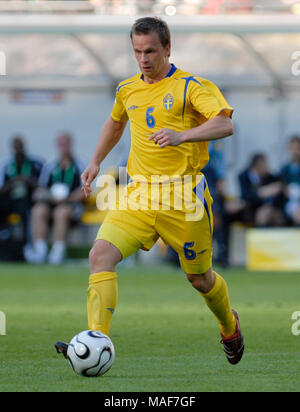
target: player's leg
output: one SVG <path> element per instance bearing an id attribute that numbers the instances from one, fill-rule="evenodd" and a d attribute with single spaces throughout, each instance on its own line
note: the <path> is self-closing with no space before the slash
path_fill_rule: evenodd
<path id="1" fill-rule="evenodd" d="M 141 245 L 137 240 L 116 226 L 105 222 L 102 225 L 97 236 L 96 242 L 90 252 L 89 256 L 91 272 L 87 296 L 88 330 L 96 330 L 105 334 L 109 335 L 112 317 L 117 305 L 118 299 L 118 287 L 116 269 L 117 264 L 124 258 L 137 251 Z M 68 344 L 60 341 L 55 344 L 56 351 L 67 357 Z"/>
<path id="2" fill-rule="evenodd" d="M 209 308 L 215 315 L 221 327 L 221 331 L 224 336 L 229 336 L 234 333 L 236 326 L 236 322 L 231 310 L 226 282 L 223 278 L 212 270 L 212 252 L 211 231 L 208 216 L 203 216 L 203 220 L 194 222 L 185 220 L 184 214 L 178 211 L 168 211 L 170 212 L 160 213 L 158 221 L 158 232 L 166 242 L 178 253 L 181 266 L 195 289 L 200 292 Z"/>
<path id="3" fill-rule="evenodd" d="M 210 268 L 208 270 L 202 273 L 196 274 L 187 273 L 187 277 L 193 286 L 201 295 L 204 299 L 208 307 L 215 316 L 219 324 L 221 332 L 221 342 L 223 345 L 225 354 L 228 360 L 232 364 L 237 364 L 242 358 L 244 350 L 244 340 L 240 328 L 239 319 L 237 314 L 231 307 L 227 285 L 225 279 Z"/>
<path id="4" fill-rule="evenodd" d="M 242 358 L 244 350 L 244 339 L 240 327 L 239 318 L 236 312 L 231 309 L 227 285 L 224 279 L 210 268 L 209 270 L 202 274 L 187 274 L 188 279 L 196 290 L 203 296 L 209 309 L 211 310 L 217 319 L 220 326 L 222 339 L 221 342 L 223 345 L 225 354 L 228 360 L 232 364 L 237 364 Z"/>
<path id="5" fill-rule="evenodd" d="M 96 330 L 108 335 L 109 335 L 112 317 L 117 305 L 118 297 L 118 286 L 117 281 L 116 266 L 122 259 L 122 255 L 119 249 L 111 243 L 105 240 L 101 239 L 96 241 L 90 253 L 89 257 L 90 261 L 91 273 L 89 280 L 89 284 L 87 301 L 88 323 L 88 328 L 91 330 Z"/>
<path id="6" fill-rule="evenodd" d="M 189 254 L 181 254 L 180 259 L 182 267 L 186 273 L 189 280 L 193 286 L 201 295 L 204 299 L 208 307 L 215 316 L 219 324 L 221 332 L 221 336 L 225 354 L 228 360 L 232 364 L 236 364 L 241 360 L 244 350 L 244 342 L 240 327 L 238 315 L 231 307 L 227 284 L 224 278 L 212 270 L 211 263 L 211 258 L 204 257 L 205 253 L 197 253 L 197 250 L 202 251 L 204 246 L 203 237 L 199 244 L 196 239 L 197 235 L 195 239 L 194 257 L 191 249 Z M 206 246 L 209 252 L 208 256 L 211 256 L 212 252 L 208 242 Z M 185 258 L 195 257 L 189 261 Z"/>
<path id="7" fill-rule="evenodd" d="M 207 185 L 204 184 L 201 202 L 203 205 L 203 215 L 199 214 L 198 220 L 190 221 L 183 212 L 174 210 L 166 212 L 160 213 L 156 226 L 157 231 L 165 241 L 168 244 L 178 253 L 182 269 L 187 274 L 188 278 L 197 291 L 204 297 L 205 301 L 209 308 L 215 315 L 220 325 L 222 338 L 223 342 L 227 339 L 235 338 L 235 334 L 239 328 L 238 320 L 230 305 L 227 285 L 224 279 L 218 274 L 212 270 L 212 234 L 213 230 L 212 223 L 213 222 L 211 209 L 212 201 Z M 236 353 L 241 347 L 243 348 L 242 337 L 240 333 L 235 344 Z M 240 360 L 242 352 L 240 350 L 231 363 L 233 363 Z"/>
<path id="8" fill-rule="evenodd" d="M 116 265 L 123 259 L 131 255 L 141 248 L 150 250 L 157 240 L 158 236 L 153 227 L 155 220 L 155 214 L 145 211 L 115 210 L 108 213 L 98 233 L 95 244 L 90 253 L 91 276 L 90 274 L 87 304 L 89 329 L 97 330 L 108 335 L 113 314 L 118 301 L 118 290 L 116 269 Z M 62 354 L 67 357 L 68 344 L 58 341 L 55 345 L 57 352 Z"/>
<path id="9" fill-rule="evenodd" d="M 229 297 L 228 288 L 225 280 L 210 268 L 207 271 L 201 274 L 193 274 L 187 273 L 187 277 L 191 284 L 203 297 L 207 305 L 216 317 L 220 327 L 222 336 L 229 337 L 235 333 L 236 329 L 236 320 L 231 308 Z"/>
<path id="10" fill-rule="evenodd" d="M 96 242 L 90 253 L 91 276 L 89 281 L 88 298 L 87 306 L 88 310 L 88 319 L 89 329 L 93 330 L 97 330 L 108 335 L 110 331 L 110 326 L 113 314 L 117 305 L 118 293 L 116 266 L 120 261 L 133 254 L 145 245 L 148 249 L 155 243 L 153 239 L 155 234 L 151 228 L 147 220 L 150 216 L 140 211 L 111 211 L 108 214 L 98 233 Z"/>

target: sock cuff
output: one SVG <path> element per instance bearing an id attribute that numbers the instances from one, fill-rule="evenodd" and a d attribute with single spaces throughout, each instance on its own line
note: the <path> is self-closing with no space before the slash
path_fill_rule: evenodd
<path id="1" fill-rule="evenodd" d="M 100 282 L 104 281 L 113 280 L 117 278 L 117 276 L 116 272 L 98 272 L 100 273 L 91 274 L 89 280 L 89 285 L 94 285 Z"/>
<path id="2" fill-rule="evenodd" d="M 201 293 L 202 296 L 206 298 L 211 298 L 215 296 L 219 291 L 224 284 L 225 282 L 223 278 L 215 272 L 214 271 L 215 277 L 215 283 L 212 289 L 207 293 Z"/>

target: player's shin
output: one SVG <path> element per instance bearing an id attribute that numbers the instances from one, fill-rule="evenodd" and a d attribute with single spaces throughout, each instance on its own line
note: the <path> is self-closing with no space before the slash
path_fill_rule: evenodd
<path id="1" fill-rule="evenodd" d="M 229 297 L 227 285 L 224 279 L 219 275 L 215 271 L 215 283 L 211 291 L 207 293 L 201 293 L 205 300 L 207 305 L 216 317 L 219 323 L 222 335 L 226 337 L 232 336 L 236 330 L 236 320 L 232 312 Z"/>
<path id="2" fill-rule="evenodd" d="M 118 293 L 117 274 L 114 272 L 99 272 L 91 275 L 89 281 L 88 295 L 87 300 L 88 322 L 88 326 L 89 330 L 97 330 L 109 336 L 110 326 L 113 314 L 117 305 L 118 297 Z"/>

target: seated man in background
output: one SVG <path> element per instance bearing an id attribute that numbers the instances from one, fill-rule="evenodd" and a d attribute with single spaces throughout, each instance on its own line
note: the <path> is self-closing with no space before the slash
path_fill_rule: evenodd
<path id="1" fill-rule="evenodd" d="M 29 217 L 29 213 L 32 205 L 32 195 L 38 184 L 38 181 L 43 164 L 42 162 L 30 156 L 26 153 L 24 141 L 22 137 L 18 135 L 12 139 L 12 146 L 13 156 L 2 164 L 0 171 L 0 212 L 2 219 L 13 213 L 18 214 L 21 218 L 23 229 L 23 238 L 24 244 L 28 239 L 28 233 L 27 229 Z"/>
<path id="2" fill-rule="evenodd" d="M 210 189 L 211 196 L 214 200 L 212 207 L 214 222 L 214 238 L 217 243 L 217 252 L 215 261 L 225 267 L 228 265 L 228 239 L 224 224 L 226 211 L 225 210 L 225 175 L 226 169 L 223 148 L 224 144 L 220 141 L 210 142 L 209 148 L 210 160 L 207 166 L 202 170 L 205 176 Z"/>
<path id="3" fill-rule="evenodd" d="M 226 191 L 226 180 L 225 182 L 226 168 L 224 150 L 224 144 L 221 140 L 215 142 L 211 142 L 209 147 L 210 159 L 209 163 L 203 170 L 203 172 L 209 185 L 211 194 L 214 200 L 212 208 L 213 212 L 214 226 L 214 238 L 217 248 L 215 262 L 225 268 L 229 266 L 229 262 L 230 228 L 232 223 L 236 221 L 246 221 L 244 214 L 244 202 L 239 199 L 230 199 Z"/>
<path id="4" fill-rule="evenodd" d="M 288 218 L 293 225 L 300 226 L 300 136 L 293 136 L 289 142 L 288 149 L 290 157 L 290 162 L 284 166 L 281 172 L 281 176 L 284 186 L 284 190 L 287 200 L 285 207 L 285 212 Z"/>
<path id="5" fill-rule="evenodd" d="M 84 195 L 81 189 L 81 182 L 80 177 L 84 169 L 84 165 L 79 161 L 74 158 L 72 148 L 72 138 L 69 134 L 63 133 L 57 139 L 57 148 L 59 153 L 59 157 L 56 161 L 48 163 L 43 167 L 39 182 L 40 187 L 35 194 L 36 203 L 33 208 L 32 213 L 32 223 L 33 245 L 25 249 L 25 257 L 28 262 L 35 263 L 42 263 L 46 261 L 48 250 L 48 232 L 50 219 L 53 222 L 53 245 L 48 258 L 49 263 L 54 264 L 59 264 L 64 260 L 66 251 L 66 241 L 68 228 L 71 221 L 79 221 L 84 211 L 84 204 L 83 206 Z"/>
<path id="6" fill-rule="evenodd" d="M 246 206 L 252 222 L 255 226 L 263 227 L 270 226 L 281 226 L 285 224 L 284 215 L 282 211 L 283 202 L 282 197 L 282 184 L 278 178 L 270 173 L 267 160 L 266 155 L 258 153 L 252 157 L 249 167 L 239 175 L 239 180 L 242 199 L 246 202 Z"/>

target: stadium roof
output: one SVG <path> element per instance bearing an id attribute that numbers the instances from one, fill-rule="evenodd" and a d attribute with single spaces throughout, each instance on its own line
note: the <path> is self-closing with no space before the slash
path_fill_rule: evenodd
<path id="1" fill-rule="evenodd" d="M 49 33 L 63 34 L 74 33 L 127 33 L 136 17 L 122 16 L 82 15 L 58 15 L 54 14 L 46 15 L 36 14 L 12 15 L 6 14 L 0 16 L 0 34 Z M 300 33 L 300 15 L 285 14 L 257 15 L 248 15 L 226 15 L 206 16 L 202 15 L 194 16 L 183 16 L 163 17 L 170 25 L 173 32 L 235 33 Z"/>
<path id="2" fill-rule="evenodd" d="M 128 36 L 129 29 L 136 17 L 89 15 L 25 15 L 7 14 L 0 16 L 0 50 L 4 51 L 7 57 L 7 76 L 0 76 L 0 89 L 15 87 L 42 87 L 46 85 L 53 87 L 90 87 L 95 90 L 108 82 L 113 86 L 118 81 L 136 73 L 137 68 Z M 293 54 L 300 49 L 300 16 L 287 14 L 269 15 L 183 16 L 163 17 L 170 25 L 173 36 L 173 46 L 172 53 L 173 61 L 181 68 L 217 82 L 222 87 L 247 87 L 252 88 L 271 87 L 281 94 L 284 89 L 293 89 L 300 86 L 300 77 L 292 74 Z"/>

